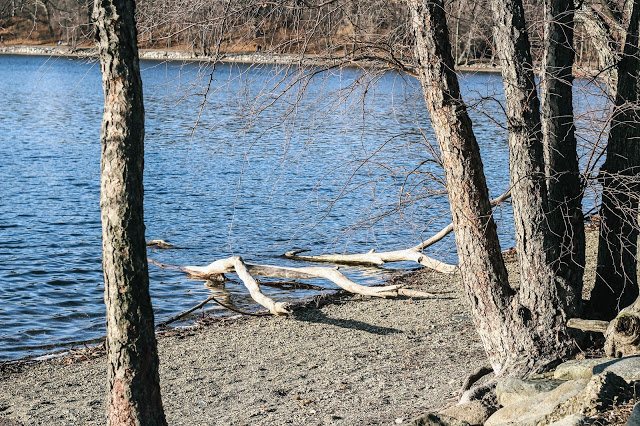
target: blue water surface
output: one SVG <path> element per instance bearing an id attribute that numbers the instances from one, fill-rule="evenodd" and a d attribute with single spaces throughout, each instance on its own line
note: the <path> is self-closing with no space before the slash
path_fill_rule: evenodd
<path id="1" fill-rule="evenodd" d="M 395 73 L 367 74 L 355 69 L 321 73 L 307 79 L 304 69 L 263 66 L 191 64 L 141 61 L 146 107 L 145 214 L 147 240 L 162 239 L 182 248 L 178 250 L 148 249 L 148 256 L 169 265 L 203 265 L 223 257 L 240 254 L 247 261 L 285 265 L 297 265 L 278 256 L 291 249 L 307 248 L 316 253 L 388 250 L 410 247 L 438 231 L 450 221 L 433 136 L 421 91 L 414 80 Z M 75 59 L 4 55 L 0 57 L 0 361 L 39 354 L 104 335 L 99 184 L 100 131 L 103 99 L 99 67 L 95 62 Z M 463 75 L 463 89 L 471 104 L 481 98 L 487 98 L 473 109 L 474 129 L 483 150 L 485 169 L 493 197 L 508 189 L 507 145 L 498 74 Z M 150 266 L 150 280 L 156 321 L 162 321 L 204 299 L 212 292 L 229 304 L 249 310 L 258 308 L 241 285 L 232 282 L 212 288 L 177 271 Z M 344 273 L 364 284 L 379 284 L 393 271 L 388 269 L 344 267 Z M 508 205 L 498 212 L 503 248 L 513 246 Z M 431 255 L 456 262 L 451 238 L 428 250 Z M 266 293 L 279 300 L 297 300 L 315 293 L 264 288 Z M 414 268 L 411 263 L 394 265 L 390 268 Z M 207 312 L 222 312 L 221 308 L 211 305 Z M 318 282 L 332 290 L 333 284 Z"/>

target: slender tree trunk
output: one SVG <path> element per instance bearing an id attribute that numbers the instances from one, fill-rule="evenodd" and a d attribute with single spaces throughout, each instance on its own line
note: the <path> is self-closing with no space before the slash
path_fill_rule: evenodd
<path id="1" fill-rule="evenodd" d="M 95 0 L 94 14 L 105 97 L 105 103 L 101 137 L 102 146 L 101 169 L 101 206 L 103 245 L 103 264 L 107 313 L 108 401 L 108 425 L 166 425 L 160 394 L 157 351 L 154 330 L 154 318 L 150 297 L 143 214 L 144 107 L 138 57 L 136 28 L 134 18 L 135 0 Z"/>
<path id="2" fill-rule="evenodd" d="M 618 67 L 618 78 L 615 102 L 608 143 L 606 160 L 601 169 L 600 178 L 603 186 L 596 282 L 591 294 L 591 315 L 596 318 L 607 320 L 613 319 L 619 310 L 633 303 L 638 295 L 637 268 L 638 212 L 638 198 L 640 194 L 640 106 L 638 100 L 640 69 L 640 47 L 639 42 L 640 2 L 634 1 L 632 10 L 623 55 Z"/>
<path id="3" fill-rule="evenodd" d="M 480 153 L 466 109 L 461 97 L 452 57 L 442 0 L 409 0 L 416 45 L 419 75 L 435 134 L 439 144 L 443 162 L 461 271 L 477 329 L 493 367 L 497 374 L 521 374 L 542 368 L 562 356 L 569 347 L 563 324 L 557 319 L 562 316 L 561 306 L 557 304 L 557 296 L 548 284 L 551 280 L 542 281 L 538 288 L 524 284 L 517 295 L 509 286 L 491 209 Z M 538 173 L 534 188 L 544 188 L 542 148 L 539 142 Z M 516 150 L 520 155 L 511 162 L 516 169 L 529 162 L 521 151 Z M 531 146 L 530 139 L 525 138 L 524 147 Z M 546 196 L 546 191 L 536 195 L 542 199 Z M 546 264 L 541 264 L 542 268 L 547 272 Z M 528 305 L 523 305 L 519 300 L 524 300 Z M 522 180 L 529 177 L 519 175 Z"/>
<path id="4" fill-rule="evenodd" d="M 542 83 L 542 115 L 543 141 L 548 191 L 548 219 L 551 232 L 557 237 L 559 246 L 557 261 L 553 265 L 556 279 L 565 281 L 558 289 L 566 293 L 559 294 L 559 300 L 564 302 L 567 316 L 580 317 L 585 256 L 585 235 L 582 208 L 583 185 L 579 170 L 573 113 L 573 78 L 572 69 L 575 58 L 573 46 L 574 7 L 573 0 L 545 0 L 544 42 L 545 52 L 545 71 Z"/>

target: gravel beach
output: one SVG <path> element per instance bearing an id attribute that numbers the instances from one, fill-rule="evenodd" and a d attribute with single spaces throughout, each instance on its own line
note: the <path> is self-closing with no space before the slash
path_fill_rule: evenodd
<path id="1" fill-rule="evenodd" d="M 441 293 L 430 299 L 375 299 L 357 296 L 343 296 L 321 307 L 311 306 L 297 308 L 291 317 L 247 317 L 219 322 L 159 339 L 160 371 L 164 405 L 169 425 L 248 425 L 393 424 L 404 423 L 420 413 L 452 403 L 465 377 L 485 362 L 484 353 L 467 313 L 458 276 L 420 271 L 402 278 L 417 289 Z M 4 365 L 0 377 L 0 424 L 50 425 L 104 424 L 105 411 L 106 368 L 104 356 L 93 360 L 68 364 L 64 358 L 38 362 L 20 367 Z"/>
<path id="2" fill-rule="evenodd" d="M 159 338 L 160 372 L 165 411 L 170 425 L 386 425 L 407 423 L 417 415 L 455 403 L 461 384 L 468 375 L 487 362 L 477 335 L 469 317 L 459 275 L 445 275 L 426 270 L 420 270 L 393 280 L 415 289 L 437 293 L 437 297 L 418 299 L 382 299 L 345 295 L 319 306 L 313 303 L 295 309 L 290 317 L 244 317 L 219 321 L 186 331 L 173 331 Z M 25 364 L 0 363 L 0 425 L 66 425 L 103 424 L 105 419 L 106 361 L 104 356 L 80 362 L 65 357 Z M 592 283 L 596 233 L 588 235 L 586 283 Z M 517 280 L 516 262 L 508 263 L 511 280 Z"/>

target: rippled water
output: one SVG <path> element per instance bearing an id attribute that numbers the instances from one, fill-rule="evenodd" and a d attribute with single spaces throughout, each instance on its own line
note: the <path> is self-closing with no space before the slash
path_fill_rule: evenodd
<path id="1" fill-rule="evenodd" d="M 443 190 L 435 182 L 442 177 L 428 153 L 428 142 L 433 142 L 423 101 L 416 83 L 393 73 L 364 78 L 357 69 L 318 75 L 307 84 L 296 83 L 296 70 L 285 71 L 271 66 L 256 67 L 220 65 L 214 70 L 193 64 L 142 62 L 146 109 L 145 208 L 147 239 L 163 239 L 183 249 L 177 250 L 148 249 L 150 258 L 170 265 L 202 265 L 233 254 L 257 263 L 294 264 L 276 256 L 295 248 L 308 248 L 316 252 L 387 250 L 405 248 L 436 232 L 449 221 L 444 196 L 425 197 L 426 193 Z M 99 199 L 99 136 L 103 101 L 99 66 L 87 61 L 6 55 L 0 57 L 0 361 L 41 353 L 104 334 Z M 150 280 L 157 322 L 196 304 L 213 291 L 228 303 L 247 309 L 256 308 L 240 284 L 231 283 L 211 289 L 179 272 L 150 266 Z M 495 124 L 505 121 L 496 102 L 486 102 L 473 115 L 493 196 L 497 196 L 508 187 L 506 136 Z M 500 94 L 500 79 L 494 74 L 466 76 L 462 81 L 468 98 Z M 390 271 L 372 268 L 343 268 L 353 279 L 370 284 L 381 282 Z M 284 291 L 266 287 L 265 292 L 283 301 L 312 295 L 309 291 Z M 455 261 L 451 238 L 429 252 Z M 508 208 L 500 212 L 502 229 L 510 229 Z M 514 245 L 508 232 L 503 232 L 503 247 Z M 391 266 L 411 269 L 411 263 Z M 279 95 L 284 87 L 291 87 L 286 95 Z"/>

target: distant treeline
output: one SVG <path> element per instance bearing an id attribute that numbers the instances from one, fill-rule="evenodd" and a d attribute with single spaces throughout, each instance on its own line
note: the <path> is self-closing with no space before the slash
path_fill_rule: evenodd
<path id="1" fill-rule="evenodd" d="M 138 0 L 137 13 L 140 46 L 146 48 L 190 50 L 195 55 L 212 56 L 238 52 L 254 52 L 300 54 L 313 54 L 352 61 L 378 61 L 397 68 L 410 70 L 413 59 L 413 36 L 410 30 L 410 17 L 405 1 L 382 0 L 367 1 L 353 0 L 287 0 L 265 1 L 243 0 Z M 93 33 L 91 18 L 93 4 L 92 0 L 0 0 L 0 35 L 4 44 L 61 43 L 74 47 L 92 43 Z M 493 65 L 496 59 L 492 33 L 491 13 L 486 0 L 453 0 L 446 3 L 453 52 L 457 65 Z M 530 36 L 536 61 L 542 53 L 543 0 L 525 0 Z M 597 67 L 597 53 L 582 23 L 577 23 L 575 43 L 578 64 Z M 589 0 L 581 5 L 583 9 L 588 9 L 615 34 L 616 13 L 622 13 L 623 6 L 618 7 L 613 1 L 598 1 L 588 4 Z"/>

